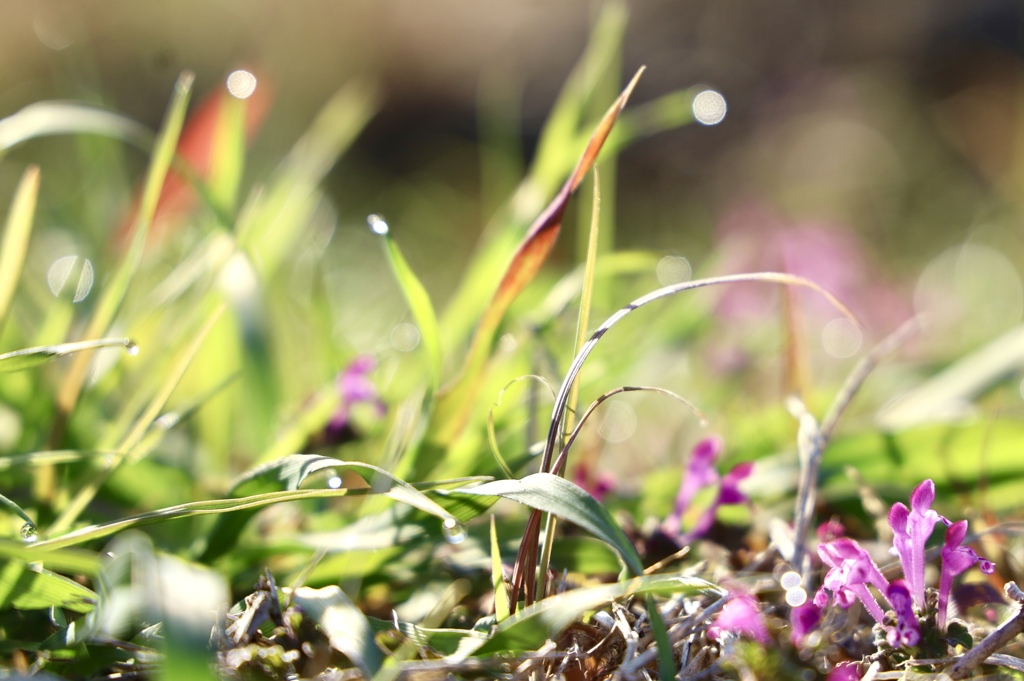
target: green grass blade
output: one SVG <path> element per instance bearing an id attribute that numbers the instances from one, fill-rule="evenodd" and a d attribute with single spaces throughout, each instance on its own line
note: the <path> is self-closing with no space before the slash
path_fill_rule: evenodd
<path id="1" fill-rule="evenodd" d="M 28 166 L 23 174 L 15 193 L 5 226 L 2 244 L 0 244 L 0 331 L 2 329 L 22 271 L 31 234 L 40 180 L 39 166 Z"/>
<path id="2" fill-rule="evenodd" d="M 218 209 L 230 215 L 235 209 L 245 164 L 246 140 L 246 114 L 248 101 L 222 92 L 210 157 L 210 169 L 208 184 L 210 197 Z"/>
<path id="3" fill-rule="evenodd" d="M 113 461 L 83 486 L 78 491 L 48 530 L 52 533 L 62 533 L 71 527 L 95 496 L 104 482 L 133 454 L 153 422 L 157 419 L 174 389 L 178 386 L 185 372 L 195 357 L 207 336 L 224 311 L 224 306 L 220 306 L 209 315 L 203 326 L 188 345 L 179 353 L 162 379 L 162 384 L 143 412 L 136 421 L 133 428 L 122 440 L 117 447 L 117 454 Z"/>
<path id="4" fill-rule="evenodd" d="M 109 347 L 123 347 L 130 354 L 135 354 L 136 346 L 131 340 L 123 338 L 105 338 L 100 339 L 67 343 L 55 345 L 34 347 L 0 354 L 0 373 L 19 371 L 33 367 L 68 355 L 94 349 Z"/>
<path id="5" fill-rule="evenodd" d="M 364 81 L 353 81 L 340 90 L 324 107 L 310 128 L 290 151 L 276 177 L 259 201 L 258 208 L 238 233 L 238 243 L 250 256 L 258 270 L 265 279 L 273 275 L 307 224 L 317 202 L 317 185 L 361 131 L 376 109 L 378 96 L 374 85 Z"/>
<path id="6" fill-rule="evenodd" d="M 34 527 L 34 522 L 30 516 L 16 503 L 0 493 L 0 506 L 3 506 L 26 522 L 29 525 Z"/>
<path id="7" fill-rule="evenodd" d="M 32 567 L 28 564 L 16 559 L 9 560 L 0 570 L 0 611 L 10 608 L 24 610 L 45 609 L 53 607 L 63 608 L 81 613 L 89 612 L 93 609 L 98 599 L 97 594 L 86 587 L 72 580 L 42 568 Z"/>
<path id="8" fill-rule="evenodd" d="M 508 618 L 511 614 L 507 587 L 505 583 L 501 557 L 494 515 L 490 515 L 490 537 L 491 567 L 492 571 L 491 578 L 494 595 L 495 618 L 499 623 Z"/>
<path id="9" fill-rule="evenodd" d="M 360 462 L 345 461 L 324 456 L 305 454 L 294 454 L 259 466 L 244 474 L 236 480 L 230 493 L 236 497 L 250 498 L 251 495 L 295 491 L 312 474 L 331 470 L 340 471 L 349 470 L 361 476 L 370 486 L 373 493 L 382 494 L 402 503 L 440 518 L 444 522 L 459 524 L 459 520 L 450 512 L 411 485 L 379 467 Z M 220 518 L 209 534 L 206 547 L 200 559 L 204 562 L 209 562 L 231 551 L 252 514 L 243 514 L 235 517 Z"/>
<path id="10" fill-rule="evenodd" d="M 146 178 L 136 222 L 128 251 L 109 280 L 105 284 L 95 311 L 84 335 L 89 338 L 104 335 L 110 327 L 117 313 L 140 264 L 148 233 L 162 188 L 172 161 L 184 121 L 194 77 L 191 72 L 185 72 L 177 80 L 162 129 L 157 137 Z M 63 427 L 63 422 L 73 409 L 82 389 L 92 353 L 79 354 L 64 378 L 57 395 L 58 417 L 54 440 L 59 440 Z"/>
<path id="11" fill-rule="evenodd" d="M 532 508 L 552 514 L 574 523 L 607 543 L 617 550 L 633 576 L 643 573 L 643 565 L 635 548 L 607 510 L 588 493 L 576 485 L 558 476 L 547 473 L 537 473 L 518 480 L 500 480 L 473 487 L 467 487 L 451 491 L 451 495 L 462 494 L 484 496 L 494 496 L 511 499 Z"/>
<path id="12" fill-rule="evenodd" d="M 368 217 L 371 228 L 384 239 L 385 253 L 421 334 L 421 341 L 426 359 L 431 391 L 436 391 L 439 385 L 442 367 L 442 355 L 437 317 L 428 293 L 408 263 L 390 232 L 388 225 L 378 215 Z"/>
<path id="13" fill-rule="evenodd" d="M 29 140 L 40 137 L 69 134 L 95 134 L 123 140 L 148 150 L 153 142 L 153 133 L 144 126 L 124 116 L 93 106 L 78 103 L 51 101 L 34 103 L 7 117 L 0 120 L 0 159 L 11 148 Z"/>
<path id="14" fill-rule="evenodd" d="M 573 171 L 553 200 L 534 222 L 513 255 L 495 292 L 480 321 L 459 375 L 439 396 L 433 430 L 433 439 L 440 443 L 449 443 L 460 433 L 465 424 L 480 385 L 482 373 L 490 353 L 495 334 L 509 307 L 538 273 L 554 246 L 570 199 L 584 177 L 594 165 L 603 145 L 642 74 L 641 68 L 613 102 L 593 132 Z"/>
<path id="15" fill-rule="evenodd" d="M 93 552 L 76 549 L 46 550 L 42 551 L 32 550 L 28 544 L 14 540 L 0 539 L 0 558 L 40 564 L 50 569 L 74 574 L 91 576 L 97 574 L 100 568 L 99 556 Z"/>

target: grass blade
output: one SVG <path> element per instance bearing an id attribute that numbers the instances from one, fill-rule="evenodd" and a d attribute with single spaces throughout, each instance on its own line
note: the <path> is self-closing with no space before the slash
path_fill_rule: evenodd
<path id="1" fill-rule="evenodd" d="M 62 533 L 72 526 L 81 513 L 92 500 L 102 485 L 135 451 L 151 424 L 156 420 L 171 394 L 177 386 L 212 328 L 223 312 L 225 307 L 221 306 L 211 314 L 189 345 L 180 352 L 163 378 L 163 382 L 158 391 L 150 401 L 145 411 L 140 415 L 131 431 L 125 436 L 117 447 L 117 455 L 86 484 L 80 488 L 76 495 L 63 510 L 48 530 L 53 533 Z"/>
<path id="2" fill-rule="evenodd" d="M 411 485 L 379 467 L 360 462 L 345 461 L 325 456 L 305 454 L 293 454 L 257 467 L 238 478 L 229 493 L 238 498 L 249 498 L 253 495 L 295 491 L 312 474 L 330 470 L 355 472 L 366 481 L 373 493 L 381 494 L 458 526 L 459 522 L 455 516 Z M 252 513 L 219 519 L 210 533 L 200 560 L 209 562 L 231 551 Z"/>
<path id="3" fill-rule="evenodd" d="M 42 568 L 37 568 L 14 558 L 8 561 L 0 571 L 0 611 L 11 607 L 22 610 L 46 609 L 56 607 L 83 613 L 91 611 L 98 599 L 97 594 L 86 587 L 72 580 Z"/>
<path id="4" fill-rule="evenodd" d="M 372 215 L 367 219 L 374 232 L 382 236 L 384 240 L 385 253 L 421 334 L 421 341 L 427 362 L 427 368 L 431 391 L 436 391 L 439 386 L 442 366 L 442 355 L 437 317 L 428 293 L 410 266 L 390 233 L 388 225 L 380 216 Z"/>
<path id="5" fill-rule="evenodd" d="M 135 354 L 137 350 L 135 344 L 130 339 L 120 338 L 105 338 L 101 339 L 74 342 L 48 346 L 39 346 L 0 354 L 0 373 L 19 371 L 26 369 L 72 354 L 95 349 L 109 347 L 124 347 L 129 354 Z"/>
<path id="6" fill-rule="evenodd" d="M 318 184 L 367 123 L 377 106 L 377 91 L 372 84 L 362 81 L 353 81 L 340 90 L 323 108 L 310 128 L 294 146 L 285 159 L 276 178 L 262 197 L 257 211 L 238 233 L 238 245 L 247 252 L 263 278 L 269 278 L 277 270 L 315 208 Z"/>
<path id="7" fill-rule="evenodd" d="M 607 510 L 586 491 L 571 482 L 550 473 L 537 473 L 518 480 L 500 480 L 473 487 L 461 488 L 448 493 L 484 496 L 494 496 L 511 499 L 532 508 L 552 514 L 574 523 L 607 543 L 617 550 L 631 573 L 635 576 L 643 573 L 643 566 L 635 548 Z"/>
<path id="8" fill-rule="evenodd" d="M 38 166 L 33 165 L 26 169 L 17 188 L 6 222 L 2 244 L 0 244 L 0 331 L 7 318 L 8 309 L 17 287 L 24 263 L 32 228 L 40 181 L 40 171 Z"/>
<path id="9" fill-rule="evenodd" d="M 148 150 L 153 142 L 153 133 L 144 126 L 124 116 L 93 106 L 77 103 L 53 101 L 45 101 L 32 104 L 9 116 L 0 120 L 0 159 L 12 147 L 38 137 L 68 134 L 96 134 L 123 140 Z"/>
<path id="10" fill-rule="evenodd" d="M 438 404 L 438 423 L 434 438 L 441 443 L 448 442 L 460 432 L 467 418 L 480 383 L 480 375 L 490 353 L 495 333 L 508 308 L 535 276 L 547 258 L 559 234 L 562 220 L 571 196 L 596 160 L 601 148 L 642 73 L 641 68 L 613 103 L 593 133 L 574 170 L 554 199 L 532 225 L 514 255 L 478 326 L 459 377 L 451 388 L 443 393 Z"/>
<path id="11" fill-rule="evenodd" d="M 129 249 L 105 287 L 85 333 L 87 337 L 101 336 L 109 329 L 119 309 L 141 261 L 146 239 L 167 174 L 174 156 L 177 143 L 182 128 L 194 78 L 192 72 L 185 72 L 177 80 L 163 126 L 157 138 L 148 170 L 138 216 L 133 230 Z M 77 356 L 59 388 L 57 399 L 58 414 L 51 440 L 54 445 L 61 439 L 65 422 L 76 404 L 85 380 L 91 353 L 84 353 Z"/>

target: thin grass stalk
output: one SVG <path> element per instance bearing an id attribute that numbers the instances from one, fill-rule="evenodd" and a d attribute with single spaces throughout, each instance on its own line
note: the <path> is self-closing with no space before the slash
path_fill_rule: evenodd
<path id="1" fill-rule="evenodd" d="M 596 164 L 592 170 L 594 186 L 589 234 L 576 335 L 573 350 L 574 357 L 584 344 L 588 327 L 593 296 L 600 227 L 600 184 L 598 170 Z M 557 523 L 556 517 L 549 513 L 546 518 L 544 540 L 538 574 L 538 593 L 543 595 L 546 591 L 548 571 Z M 571 385 L 563 435 L 563 444 L 568 440 L 573 430 L 575 410 L 578 402 L 579 383 L 578 378 Z M 564 475 L 565 461 L 563 457 L 560 465 L 556 462 L 553 472 L 557 475 Z"/>

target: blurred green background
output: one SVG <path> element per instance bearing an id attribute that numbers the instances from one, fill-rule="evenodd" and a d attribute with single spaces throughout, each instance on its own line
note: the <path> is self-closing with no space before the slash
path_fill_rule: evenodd
<path id="1" fill-rule="evenodd" d="M 614 165 L 604 164 L 604 248 L 651 252 L 665 271 L 598 290 L 594 324 L 639 293 L 682 277 L 782 268 L 810 276 L 837 294 L 864 322 L 863 331 L 844 326 L 838 316 L 801 294 L 811 386 L 829 396 L 855 357 L 915 312 L 930 312 L 934 326 L 911 345 L 874 396 L 876 407 L 966 354 L 1019 327 L 1024 309 L 1021 180 L 1024 9 L 1014 2 L 867 2 L 845 7 L 797 0 L 758 4 L 716 1 L 627 3 L 621 49 L 611 50 L 588 109 L 595 118 L 639 65 L 648 66 L 626 113 L 651 101 L 710 88 L 724 95 L 729 111 L 718 125 L 651 123 L 652 135 L 639 132 Z M 97 103 L 156 129 L 175 80 L 184 68 L 197 74 L 192 109 L 239 67 L 255 72 L 269 112 L 250 143 L 240 195 L 267 181 L 331 95 L 354 79 L 378 87 L 377 109 L 320 185 L 324 191 L 295 245 L 279 255 L 288 263 L 269 289 L 268 317 L 245 316 L 246 271 L 231 274 L 241 292 L 233 304 L 247 350 L 275 357 L 275 382 L 272 404 L 253 406 L 252 428 L 214 446 L 213 423 L 205 425 L 209 447 L 246 452 L 223 476 L 266 449 L 275 429 L 301 411 L 305 400 L 356 354 L 399 354 L 409 314 L 364 221 L 368 213 L 383 213 L 440 311 L 457 288 L 481 234 L 514 195 L 536 215 L 549 197 L 515 195 L 534 158 L 544 122 L 598 19 L 598 4 L 569 0 L 562 2 L 423 2 L 5 3 L 0 38 L 0 116 L 47 98 Z M 128 216 L 147 158 L 106 139 L 57 137 L 30 141 L 10 151 L 0 166 L 0 209 L 5 207 L 26 164 L 40 163 L 44 178 L 25 294 L 43 301 L 45 276 L 58 258 L 76 256 L 69 266 L 80 282 L 87 257 L 90 277 L 102 282 L 115 235 Z M 667 325 L 645 351 L 633 335 L 622 344 L 651 354 L 647 364 L 592 369 L 612 386 L 644 378 L 691 386 L 720 414 L 754 401 L 776 405 L 786 388 L 781 365 L 781 306 L 777 292 L 741 288 L 709 297 L 702 311 L 720 313 L 691 355 L 678 350 L 693 339 L 686 319 Z M 1021 352 L 1014 345 L 999 356 L 995 378 L 946 398 L 942 408 L 962 415 L 971 398 L 999 383 L 998 410 L 1022 413 Z M 522 307 L 535 306 L 560 275 L 579 262 L 588 197 L 574 204 L 545 279 Z M 148 256 L 147 269 L 165 276 L 204 233 L 192 224 L 177 245 Z M 378 381 L 389 396 L 407 393 L 408 365 L 384 362 Z M 445 375 L 452 375 L 472 319 L 466 316 L 452 333 Z M 556 381 L 570 349 L 563 345 L 544 373 Z M 634 448 L 664 453 L 646 440 Z M 194 397 L 214 386 L 198 380 Z M 518 375 L 538 366 L 523 360 Z"/>

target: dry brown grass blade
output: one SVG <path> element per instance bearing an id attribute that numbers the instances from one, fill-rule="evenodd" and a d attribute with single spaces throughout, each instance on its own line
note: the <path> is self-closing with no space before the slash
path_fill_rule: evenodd
<path id="1" fill-rule="evenodd" d="M 644 70 L 641 68 L 607 111 L 593 133 L 575 169 L 552 201 L 531 226 L 514 255 L 493 297 L 478 326 L 464 364 L 456 380 L 439 397 L 436 440 L 443 443 L 449 441 L 460 432 L 467 418 L 479 385 L 481 371 L 489 355 L 495 334 L 501 321 L 511 304 L 534 278 L 549 255 L 558 236 L 564 214 L 570 198 L 594 164 L 617 119 Z"/>

